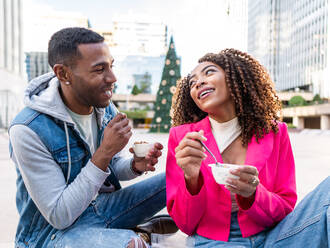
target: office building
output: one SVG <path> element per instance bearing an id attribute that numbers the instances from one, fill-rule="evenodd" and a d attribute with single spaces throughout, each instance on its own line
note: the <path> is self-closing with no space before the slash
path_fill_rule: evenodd
<path id="1" fill-rule="evenodd" d="M 113 19 L 113 38 L 114 46 L 113 48 L 114 54 L 123 55 L 155 56 L 164 55 L 166 51 L 167 43 L 167 26 L 159 20 L 149 17 L 130 14 L 125 15 L 115 15 Z"/>
<path id="2" fill-rule="evenodd" d="M 165 55 L 159 56 L 153 56 L 130 55 L 123 58 L 125 59 L 117 60 L 115 56 L 115 63 L 114 72 L 117 78 L 116 87 L 116 93 L 125 94 L 130 94 L 135 83 L 139 88 L 140 86 L 141 80 L 147 73 L 148 77 L 148 81 L 152 81 L 150 87 L 148 90 L 151 94 L 156 94 L 158 89 L 165 60 Z"/>
<path id="3" fill-rule="evenodd" d="M 48 63 L 48 53 L 46 52 L 27 52 L 25 61 L 26 63 L 26 71 L 28 78 L 29 81 L 41 75 L 51 71 L 52 70 Z"/>
<path id="4" fill-rule="evenodd" d="M 19 0 L 0 0 L 0 68 L 5 69 L 8 71 L 17 75 L 23 75 L 23 61 L 22 42 L 22 38 L 21 1 Z"/>
<path id="5" fill-rule="evenodd" d="M 22 38 L 22 21 L 21 17 L 22 15 L 21 0 L 0 0 L 0 79 L 1 77 L 0 86 L 0 128 L 7 128 L 14 117 L 22 107 L 22 93 L 25 86 L 25 82 L 23 79 L 23 61 Z"/>
<path id="6" fill-rule="evenodd" d="M 279 1 L 267 0 L 249 0 L 248 5 L 248 52 L 255 56 L 268 70 L 276 85 L 276 89 L 281 91 L 294 90 L 301 90 L 310 91 L 324 98 L 330 98 L 329 51 L 329 20 L 328 16 L 329 12 L 329 5 L 327 0 L 283 0 Z"/>
<path id="7" fill-rule="evenodd" d="M 24 21 L 25 26 L 24 31 L 25 40 L 24 48 L 24 52 L 47 52 L 48 48 L 48 42 L 53 34 L 61 29 L 69 27 L 80 27 L 89 28 L 90 26 L 89 22 L 87 17 L 82 14 L 78 12 L 56 11 L 49 6 L 37 5 L 31 7 L 36 8 L 32 10 L 29 6 L 25 6 L 25 10 L 24 12 L 25 16 Z"/>
<path id="8" fill-rule="evenodd" d="M 124 15 L 114 15 L 112 22 L 112 28 L 108 30 L 94 30 L 103 36 L 109 47 L 111 53 L 115 60 L 114 67 L 114 72 L 117 78 L 116 89 L 115 93 L 126 94 L 130 94 L 135 84 L 139 87 L 144 80 L 143 78 L 148 75 L 147 81 L 152 83 L 151 84 L 147 91 L 152 94 L 156 94 L 159 85 L 167 47 L 167 26 L 160 21 L 152 17 L 137 15 L 131 13 Z"/>

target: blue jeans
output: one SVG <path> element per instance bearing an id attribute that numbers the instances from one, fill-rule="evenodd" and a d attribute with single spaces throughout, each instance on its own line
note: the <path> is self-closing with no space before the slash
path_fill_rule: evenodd
<path id="1" fill-rule="evenodd" d="M 73 225 L 66 229 L 58 231 L 52 238 L 47 247 L 86 248 L 94 247 L 101 248 L 117 248 L 126 247 L 132 238 L 137 238 L 136 233 L 128 229 L 134 227 L 155 214 L 166 206 L 165 174 L 161 173 L 148 179 L 112 193 L 102 193 L 97 197 L 77 220 Z"/>
<path id="2" fill-rule="evenodd" d="M 330 243 L 330 177 L 328 177 L 315 189 L 304 198 L 297 206 L 292 213 L 287 216 L 273 228 L 254 235 L 247 238 L 243 238 L 240 231 L 237 219 L 237 213 L 232 213 L 230 236 L 228 242 L 219 241 L 208 239 L 197 234 L 194 235 L 188 238 L 193 239 L 194 247 L 207 248 L 215 247 L 224 248 L 246 248 L 244 247 L 258 248 L 262 247 L 269 248 L 301 248 L 327 248 Z"/>

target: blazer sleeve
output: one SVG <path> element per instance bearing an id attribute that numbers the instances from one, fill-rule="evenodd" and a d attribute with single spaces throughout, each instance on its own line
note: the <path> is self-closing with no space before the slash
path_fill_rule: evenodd
<path id="1" fill-rule="evenodd" d="M 198 225 L 200 220 L 205 212 L 207 199 L 206 194 L 206 188 L 204 184 L 204 177 L 203 180 L 203 185 L 200 191 L 197 195 L 191 195 L 187 189 L 185 183 L 184 174 L 182 170 L 176 163 L 175 153 L 175 149 L 179 142 L 176 136 L 176 129 L 172 128 L 170 131 L 168 145 L 168 150 L 166 168 L 167 206 L 168 212 L 175 222 L 181 231 L 189 235 L 193 234 Z"/>
<path id="2" fill-rule="evenodd" d="M 274 177 L 274 187 L 270 192 L 261 182 L 256 189 L 254 202 L 250 208 L 246 210 L 242 210 L 257 223 L 265 227 L 272 226 L 280 221 L 292 211 L 295 205 L 297 198 L 296 190 L 295 169 L 294 159 L 286 124 L 282 123 L 279 126 L 279 132 L 275 135 L 279 135 L 280 141 L 275 144 L 278 146 L 277 163 L 273 165 L 274 171 L 271 173 Z M 237 196 L 239 206 L 244 202 L 240 196 Z"/>

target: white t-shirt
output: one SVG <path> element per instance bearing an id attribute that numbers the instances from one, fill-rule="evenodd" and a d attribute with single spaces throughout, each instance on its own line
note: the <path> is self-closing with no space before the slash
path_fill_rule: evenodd
<path id="1" fill-rule="evenodd" d="M 98 143 L 97 145 L 98 128 L 97 124 L 95 111 L 88 115 L 81 115 L 73 112 L 68 108 L 66 107 L 68 112 L 70 115 L 81 135 L 87 143 L 89 145 L 91 154 L 93 154 L 97 148 Z"/>
<path id="2" fill-rule="evenodd" d="M 73 112 L 68 108 L 66 107 L 75 124 L 81 135 L 87 143 L 89 145 L 92 156 L 98 147 L 98 143 L 97 145 L 98 139 L 97 140 L 98 133 L 98 127 L 96 118 L 95 109 L 91 114 L 87 115 L 81 115 Z M 107 186 L 103 184 L 100 189 L 100 192 L 113 192 L 115 189 L 113 185 L 109 185 Z M 97 196 L 96 194 L 95 199 Z"/>

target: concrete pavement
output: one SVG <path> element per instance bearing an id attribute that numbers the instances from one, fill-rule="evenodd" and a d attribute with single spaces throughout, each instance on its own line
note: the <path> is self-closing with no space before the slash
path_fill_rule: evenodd
<path id="1" fill-rule="evenodd" d="M 298 197 L 298 202 L 309 192 L 330 174 L 330 155 L 329 151 L 330 143 L 330 133 L 305 130 L 303 132 L 297 133 L 290 133 L 291 142 L 296 162 L 296 170 Z M 18 216 L 15 204 L 15 186 L 16 174 L 14 166 L 9 158 L 8 149 L 8 136 L 4 131 L 0 130 L 0 163 L 1 167 L 0 180 L 0 204 L 1 208 L 0 215 L 0 248 L 13 247 L 13 242 L 15 234 Z M 168 138 L 168 134 L 151 134 L 146 132 L 146 130 L 135 130 L 128 146 L 136 141 L 161 142 L 164 146 L 164 154 L 161 158 L 156 173 L 165 172 L 166 150 L 166 146 Z M 125 186 L 144 179 L 153 175 L 155 173 L 150 173 L 128 182 L 122 184 Z M 178 243 L 178 239 L 184 239 L 184 234 L 177 234 L 175 241 L 168 241 Z M 124 149 L 124 154 L 129 154 L 128 150 Z M 166 213 L 166 210 L 161 211 Z"/>

